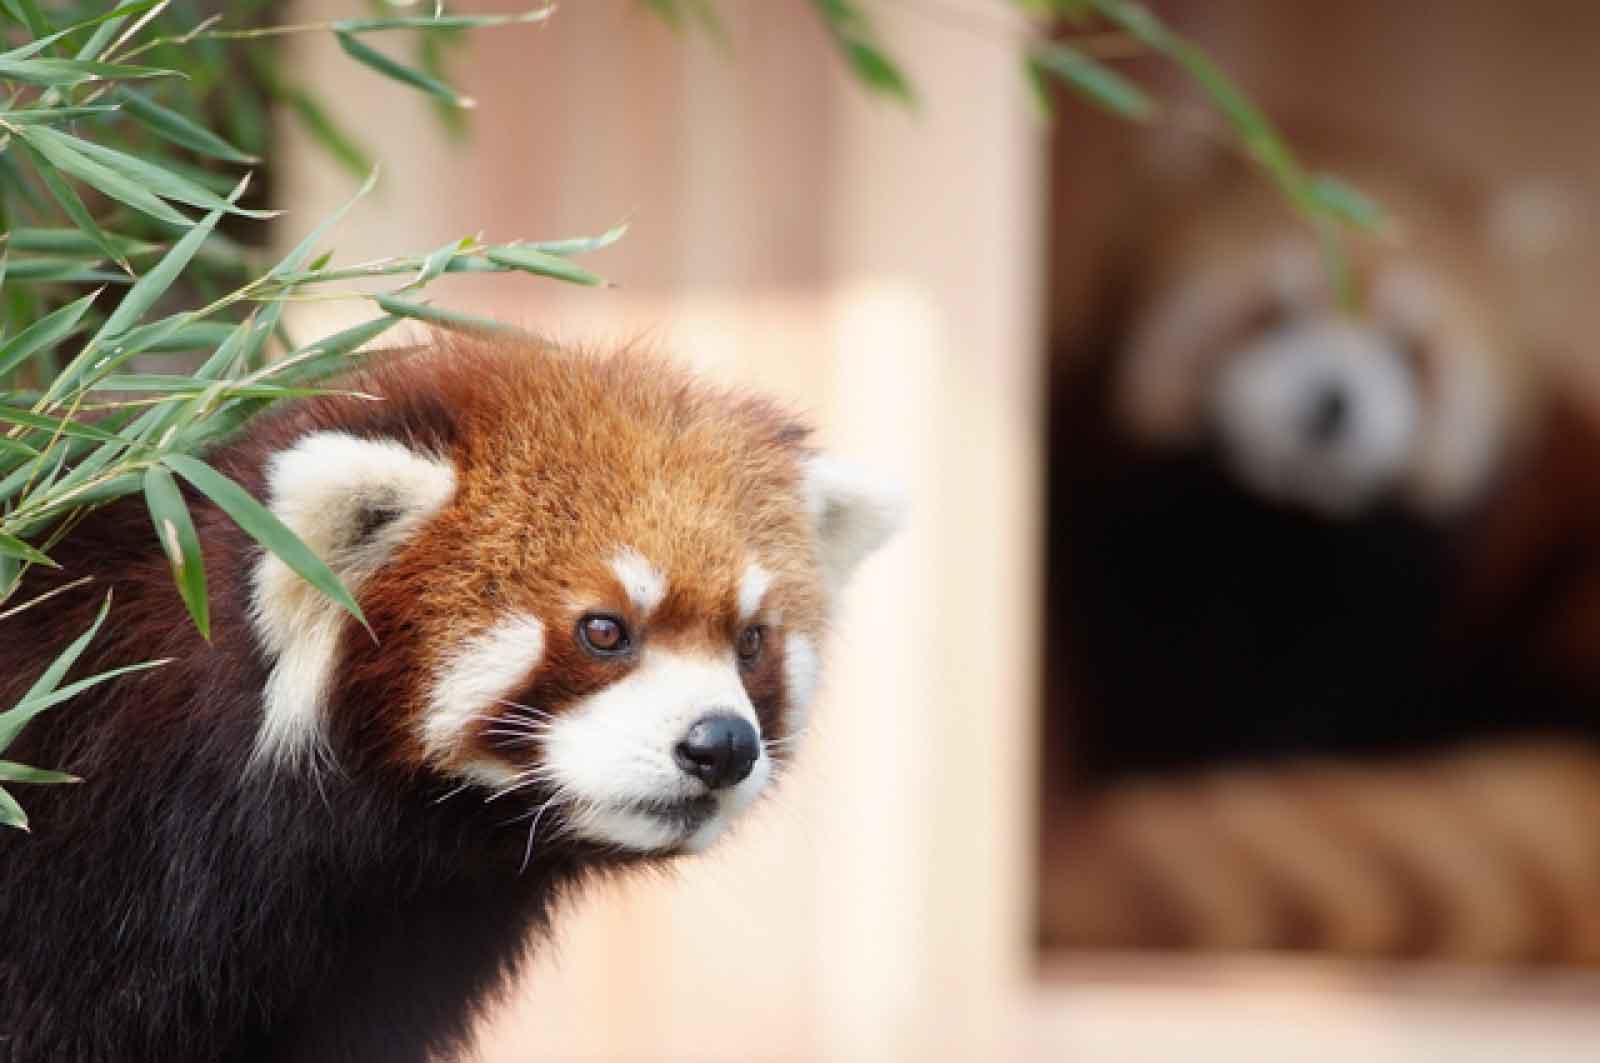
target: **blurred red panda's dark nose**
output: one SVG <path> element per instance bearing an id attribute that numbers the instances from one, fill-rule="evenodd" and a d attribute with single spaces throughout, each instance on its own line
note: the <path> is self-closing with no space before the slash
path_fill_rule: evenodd
<path id="1" fill-rule="evenodd" d="M 695 723 L 675 750 L 675 761 L 684 772 L 697 778 L 713 791 L 735 786 L 748 776 L 760 752 L 759 738 L 753 726 L 743 718 L 729 714 L 719 713 L 704 717 Z"/>

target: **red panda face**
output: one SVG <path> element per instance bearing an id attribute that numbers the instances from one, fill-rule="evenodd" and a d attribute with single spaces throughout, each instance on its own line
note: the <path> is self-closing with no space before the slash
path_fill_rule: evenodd
<path id="1" fill-rule="evenodd" d="M 289 770 L 315 771 L 322 760 L 436 774 L 492 799 L 523 804 L 527 816 L 591 843 L 640 853 L 703 848 L 758 797 L 805 728 L 828 604 L 854 566 L 886 537 L 894 521 L 893 499 L 865 478 L 801 445 L 803 433 L 768 404 L 715 392 L 663 363 L 627 356 L 587 358 L 531 349 L 457 348 L 383 369 L 356 383 L 400 413 L 375 426 L 364 409 L 342 399 L 299 419 L 311 425 L 266 459 L 266 485 L 272 508 L 354 587 L 376 642 L 270 556 L 257 562 L 255 612 L 258 637 L 272 664 L 256 759 Z M 445 427 L 424 429 L 403 414 L 423 393 L 429 408 L 443 402 Z"/>
<path id="2" fill-rule="evenodd" d="M 1438 516 L 1459 510 L 1485 486 L 1514 432 L 1521 375 L 1472 294 L 1476 279 L 1457 248 L 1444 248 L 1434 232 L 1411 230 L 1408 242 L 1351 242 L 1348 267 L 1356 308 L 1342 308 L 1327 279 L 1325 259 L 1314 236 L 1254 189 L 1229 201 L 1225 196 L 1200 223 L 1177 228 L 1137 306 L 1126 348 L 1118 364 L 1117 397 L 1120 417 L 1142 440 L 1164 446 L 1214 445 L 1241 487 L 1264 497 L 1338 519 L 1354 516 L 1380 500 L 1396 498 L 1421 513 Z M 1423 223 L 1437 219 L 1418 209 L 1405 216 Z"/>

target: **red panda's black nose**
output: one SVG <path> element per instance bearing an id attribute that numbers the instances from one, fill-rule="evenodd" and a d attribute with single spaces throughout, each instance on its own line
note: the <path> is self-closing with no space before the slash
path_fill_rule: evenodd
<path id="1" fill-rule="evenodd" d="M 742 717 L 720 713 L 703 717 L 693 725 L 675 750 L 675 758 L 682 771 L 700 780 L 713 791 L 732 787 L 747 777 L 759 755 L 759 738 L 753 726 Z"/>

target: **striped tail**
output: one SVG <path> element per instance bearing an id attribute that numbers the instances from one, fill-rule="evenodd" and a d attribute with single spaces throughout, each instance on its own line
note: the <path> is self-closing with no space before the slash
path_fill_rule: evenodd
<path id="1" fill-rule="evenodd" d="M 1043 933 L 1049 944 L 1090 948 L 1313 949 L 1353 955 L 1406 955 L 1489 963 L 1600 964 L 1600 754 L 1584 747 L 1546 742 L 1507 742 L 1413 760 L 1376 763 L 1311 762 L 1118 784 L 1047 815 L 1040 903 Z"/>

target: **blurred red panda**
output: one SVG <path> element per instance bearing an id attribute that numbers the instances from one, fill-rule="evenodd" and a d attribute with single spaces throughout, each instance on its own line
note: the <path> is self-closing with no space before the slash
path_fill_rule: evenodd
<path id="1" fill-rule="evenodd" d="M 1329 161 L 1389 212 L 1387 231 L 1347 241 L 1348 302 L 1337 296 L 1318 237 L 1260 176 L 1226 165 L 1147 211 L 1108 269 L 1102 319 L 1057 360 L 1052 396 L 1049 738 L 1042 932 L 1055 944 L 1321 948 L 1497 959 L 1600 960 L 1600 764 L 1589 744 L 1600 730 L 1600 429 L 1522 340 L 1485 224 L 1491 208 L 1471 190 L 1346 152 Z"/>

